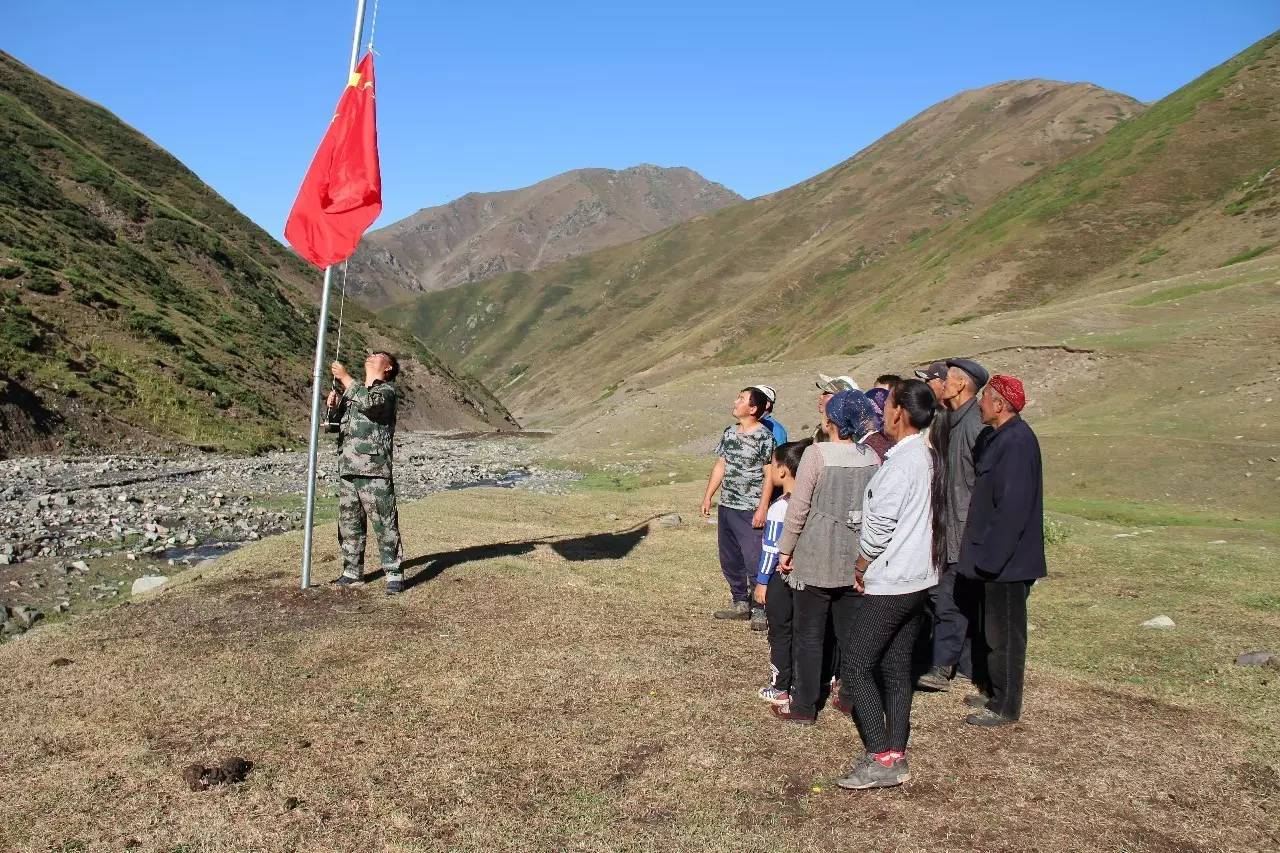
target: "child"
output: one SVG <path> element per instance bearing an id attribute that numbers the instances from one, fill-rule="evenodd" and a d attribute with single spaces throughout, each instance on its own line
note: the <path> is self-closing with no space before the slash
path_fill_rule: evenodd
<path id="1" fill-rule="evenodd" d="M 704 518 L 710 517 L 713 495 L 721 490 L 717 518 L 719 559 L 731 596 L 730 607 L 712 614 L 718 619 L 746 620 L 750 618 L 750 587 L 760 555 L 762 531 L 753 527 L 753 515 L 760 501 L 765 469 L 776 447 L 772 431 L 760 422 L 767 409 L 768 398 L 759 388 L 747 387 L 738 393 L 730 413 L 739 423 L 725 428 L 715 451 L 718 458 L 711 472 L 700 511 Z"/>
<path id="2" fill-rule="evenodd" d="M 781 537 L 788 503 L 802 455 L 813 440 L 806 439 L 801 441 L 785 443 L 775 451 L 771 468 L 774 473 L 775 485 L 782 495 L 769 507 L 763 540 L 761 559 L 753 595 L 756 604 L 764 607 L 767 612 L 772 677 L 770 685 L 761 688 L 758 694 L 761 699 L 776 704 L 789 702 L 792 670 L 791 618 L 792 614 L 792 591 L 781 573 L 775 571 L 778 561 L 778 542 Z"/>

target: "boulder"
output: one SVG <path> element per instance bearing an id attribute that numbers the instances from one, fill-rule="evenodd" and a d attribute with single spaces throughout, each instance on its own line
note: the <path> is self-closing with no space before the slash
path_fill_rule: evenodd
<path id="1" fill-rule="evenodd" d="M 1152 629 L 1171 629 L 1175 628 L 1175 624 L 1173 620 L 1166 615 L 1159 615 L 1148 620 L 1142 623 L 1142 627 Z"/>
<path id="2" fill-rule="evenodd" d="M 658 520 L 658 524 L 663 527 L 671 528 L 676 527 L 682 524 L 683 520 L 680 514 L 672 513 L 663 516 Z"/>
<path id="3" fill-rule="evenodd" d="M 13 617 L 24 630 L 27 630 L 34 626 L 36 622 L 43 618 L 43 613 L 36 608 L 24 605 L 18 607 L 12 611 Z"/>
<path id="4" fill-rule="evenodd" d="M 1235 660 L 1236 666 L 1249 667 L 1258 667 L 1267 666 L 1280 668 L 1280 657 L 1270 651 L 1260 650 L 1240 654 Z"/>
<path id="5" fill-rule="evenodd" d="M 161 587 L 167 583 L 168 578 L 162 575 L 148 575 L 137 578 L 133 583 L 131 590 L 131 595 L 137 596 L 152 591 Z"/>

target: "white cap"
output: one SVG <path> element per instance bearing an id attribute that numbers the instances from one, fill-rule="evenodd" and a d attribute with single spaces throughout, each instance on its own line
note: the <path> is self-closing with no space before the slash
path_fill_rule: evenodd
<path id="1" fill-rule="evenodd" d="M 762 392 L 771 404 L 776 404 L 776 391 L 772 386 L 760 384 L 760 385 L 750 386 Z"/>
<path id="2" fill-rule="evenodd" d="M 821 373 L 817 373 L 818 381 L 814 384 L 824 393 L 835 393 L 845 390 L 861 390 L 857 384 L 851 377 L 844 375 L 834 377 Z"/>

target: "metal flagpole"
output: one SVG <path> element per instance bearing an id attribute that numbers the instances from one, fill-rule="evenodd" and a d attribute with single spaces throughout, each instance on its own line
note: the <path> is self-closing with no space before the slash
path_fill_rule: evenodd
<path id="1" fill-rule="evenodd" d="M 324 365 L 326 334 L 332 270 L 331 266 L 325 268 L 324 275 L 312 380 L 312 387 L 308 466 L 301 587 L 306 590 L 310 585 L 310 580 L 313 550 L 312 546 L 318 453 L 321 395 L 321 379 Z M 366 0 L 357 0 L 355 23 L 347 78 L 355 72 L 361 35 L 363 31 Z"/>

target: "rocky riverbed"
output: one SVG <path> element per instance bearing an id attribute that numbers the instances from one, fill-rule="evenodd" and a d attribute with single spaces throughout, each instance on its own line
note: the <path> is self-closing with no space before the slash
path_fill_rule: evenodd
<path id="1" fill-rule="evenodd" d="M 29 457 L 0 461 L 0 602 L 6 608 L 0 616 L 0 632 L 19 633 L 42 618 L 128 597 L 137 578 L 154 578 L 216 556 L 246 542 L 302 526 L 307 459 L 303 451 L 244 457 L 205 454 L 166 458 L 123 453 L 88 457 Z M 528 437 L 451 437 L 439 434 L 409 433 L 397 437 L 395 479 L 402 502 L 442 490 L 489 484 L 557 493 L 577 475 L 541 468 L 533 463 L 536 440 Z M 317 507 L 320 519 L 332 518 L 336 504 L 336 459 L 322 448 Z"/>

